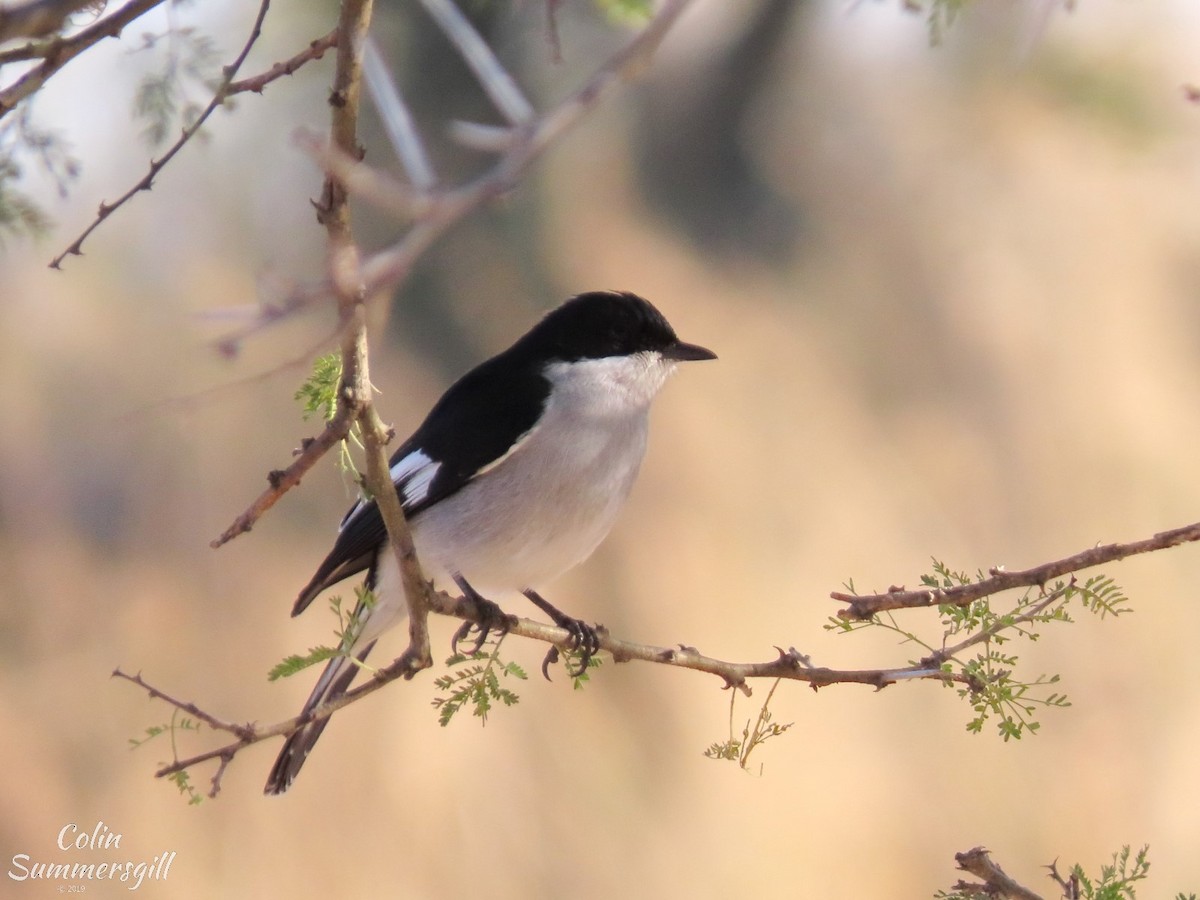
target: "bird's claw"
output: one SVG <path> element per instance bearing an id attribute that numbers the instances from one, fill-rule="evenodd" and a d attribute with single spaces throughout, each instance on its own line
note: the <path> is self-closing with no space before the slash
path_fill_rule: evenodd
<path id="1" fill-rule="evenodd" d="M 473 629 L 477 629 L 478 633 L 470 650 L 463 655 L 473 656 L 479 653 L 490 635 L 494 633 L 502 637 L 508 633 L 512 620 L 496 603 L 477 595 L 471 598 L 475 604 L 478 618 L 474 621 L 465 621 L 451 638 L 452 653 L 459 654 L 458 644 L 467 638 Z"/>
<path id="2" fill-rule="evenodd" d="M 575 667 L 571 666 L 571 659 L 567 663 L 567 674 L 572 678 L 578 678 L 586 672 L 593 657 L 600 649 L 600 634 L 597 626 L 590 625 L 583 621 L 564 615 L 555 617 L 555 624 L 568 632 L 569 636 L 565 646 L 570 653 L 578 653 Z M 550 680 L 549 667 L 558 661 L 560 654 L 558 646 L 552 646 L 547 653 L 542 665 L 542 673 L 546 679 Z"/>

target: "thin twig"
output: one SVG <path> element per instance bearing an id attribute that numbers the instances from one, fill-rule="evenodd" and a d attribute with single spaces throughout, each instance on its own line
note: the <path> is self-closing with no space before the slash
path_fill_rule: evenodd
<path id="1" fill-rule="evenodd" d="M 28 61 L 38 59 L 44 59 L 55 45 L 58 38 L 33 41 L 4 50 L 0 50 L 0 67 L 15 62 Z"/>
<path id="2" fill-rule="evenodd" d="M 430 207 L 437 202 L 440 195 L 420 193 L 382 170 L 370 166 L 330 145 L 324 137 L 302 128 L 296 131 L 293 138 L 296 145 L 311 155 L 323 171 L 333 176 L 346 187 L 349 194 L 398 218 L 419 217 L 428 213 Z"/>
<path id="3" fill-rule="evenodd" d="M 225 731 L 242 739 L 250 739 L 257 731 L 254 726 L 228 722 L 209 714 L 192 703 L 176 699 L 146 682 L 139 673 L 130 675 L 117 668 L 111 673 L 111 677 L 123 679 L 137 685 L 147 692 L 152 699 L 159 699 L 200 720 L 215 730 Z"/>
<path id="4" fill-rule="evenodd" d="M 450 0 L 420 0 L 426 9 L 455 46 L 475 75 L 481 86 L 504 117 L 514 126 L 526 124 L 534 118 L 534 110 L 520 89 L 489 47 L 459 8 Z"/>
<path id="5" fill-rule="evenodd" d="M 337 47 L 337 32 L 335 28 L 327 34 L 311 42 L 306 49 L 285 60 L 278 63 L 259 75 L 231 82 L 223 94 L 227 98 L 236 94 L 249 92 L 261 94 L 268 84 L 282 77 L 292 75 L 308 62 L 320 60 L 327 51 Z"/>
<path id="6" fill-rule="evenodd" d="M 100 224 L 139 192 L 150 190 L 159 171 L 192 139 L 212 113 L 224 102 L 231 82 L 261 34 L 261 28 L 270 4 L 270 0 L 260 0 L 259 10 L 250 33 L 241 51 L 232 63 L 224 68 L 222 81 L 214 93 L 209 103 L 191 125 L 184 129 L 176 142 L 157 160 L 152 159 L 147 172 L 142 178 L 112 204 L 104 202 L 100 204 L 96 218 L 65 250 L 52 260 L 49 267 L 60 270 L 63 260 L 69 255 L 82 255 L 82 244 Z M 0 115 L 4 112 L 0 103 Z"/>
<path id="7" fill-rule="evenodd" d="M 776 657 L 761 662 L 735 662 L 708 656 L 689 646 L 662 647 L 613 637 L 605 628 L 598 629 L 599 647 L 619 662 L 637 660 L 705 672 L 721 678 L 725 687 L 750 694 L 749 680 L 760 678 L 785 679 L 806 683 L 815 689 L 835 684 L 865 684 L 880 689 L 900 681 L 923 680 L 963 684 L 973 689 L 972 678 L 966 674 L 942 671 L 939 664 L 977 642 L 995 637 L 1001 630 L 1031 621 L 1070 589 L 1070 584 L 1046 595 L 1024 613 L 915 664 L 897 668 L 842 670 L 813 666 L 808 658 L 794 649 L 776 648 Z M 326 717 L 399 678 L 410 678 L 429 661 L 414 657 L 417 636 L 410 631 L 410 647 L 390 665 L 377 671 L 371 680 L 306 714 L 265 727 L 234 725 L 202 711 L 195 704 L 181 701 L 146 683 L 140 676 L 132 677 L 119 671 L 113 672 L 148 691 L 152 695 L 238 738 L 234 742 L 173 763 L 155 774 L 165 776 L 213 758 L 222 759 L 222 770 L 242 747 L 276 736 L 288 735 L 314 720 Z M 426 588 L 413 594 L 427 611 L 478 623 L 481 614 L 473 600 Z M 509 634 L 567 647 L 572 636 L 563 628 L 513 616 L 509 618 Z M 1189 529 L 1176 529 L 1123 547 L 1146 547 L 1136 552 L 1164 549 L 1181 544 Z M 386 502 L 381 504 L 385 522 L 399 512 L 394 490 L 390 498 L 398 509 L 389 510 Z M 407 532 L 400 517 L 401 527 L 393 534 L 393 546 L 399 546 Z M 1008 895 L 1026 900 L 1037 895 L 1016 893 Z M 1073 558 L 1083 558 L 1080 568 L 1090 565 L 1084 553 Z M 371 477 L 387 478 L 386 472 L 374 471 Z M 977 856 L 964 855 L 974 866 Z M 378 496 L 385 499 L 389 494 L 383 490 Z M 426 629 L 423 621 L 415 627 Z"/>
<path id="8" fill-rule="evenodd" d="M 522 128 L 513 130 L 506 152 L 488 172 L 461 188 L 438 192 L 404 235 L 392 245 L 361 260 L 361 281 L 367 297 L 383 295 L 405 279 L 417 260 L 447 230 L 487 202 L 509 190 L 521 177 L 529 166 L 619 88 L 623 81 L 638 72 L 693 0 L 667 0 L 650 21 L 627 45 L 612 56 L 576 91 L 557 106 Z M 281 314 L 292 314 L 334 295 L 334 289 L 329 280 L 299 287 L 277 307 Z M 349 153 L 352 158 L 362 158 L 357 153 Z M 343 188 L 350 191 L 352 184 L 344 184 Z"/>
<path id="9" fill-rule="evenodd" d="M 0 120 L 23 100 L 40 90 L 48 80 L 73 59 L 103 39 L 118 36 L 126 26 L 160 4 L 165 0 L 132 0 L 115 12 L 68 38 L 55 38 L 45 43 L 45 52 L 39 55 L 43 58 L 43 62 L 20 77 L 16 82 L 0 91 Z"/>
<path id="10" fill-rule="evenodd" d="M 355 417 L 354 410 L 339 408 L 332 419 L 327 422 L 323 431 L 313 438 L 306 439 L 292 463 L 285 469 L 272 471 L 268 474 L 269 488 L 265 490 L 217 538 L 210 542 L 211 548 L 216 549 L 238 536 L 249 531 L 261 516 L 277 502 L 287 490 L 299 484 L 302 478 L 326 452 L 347 437 Z"/>
<path id="11" fill-rule="evenodd" d="M 1048 607 L 1062 598 L 1075 583 L 1073 577 L 1071 583 L 1049 593 L 1024 613 L 1011 619 L 1004 616 L 999 618 L 991 625 L 955 645 L 936 651 L 922 662 L 939 667 L 944 662 L 954 658 L 967 649 L 977 644 L 989 641 L 1003 631 L 1018 625 L 1033 621 Z"/>
<path id="12" fill-rule="evenodd" d="M 263 383 L 299 368 L 304 367 L 337 337 L 337 331 L 323 337 L 300 353 L 282 361 L 269 368 L 185 394 L 168 397 L 118 415 L 113 421 L 115 425 L 126 426 L 143 419 L 158 416 L 165 412 L 181 411 L 189 412 L 214 401 L 226 394 L 243 393 L 247 387 Z"/>
<path id="13" fill-rule="evenodd" d="M 832 599 L 849 604 L 837 613 L 840 618 L 848 620 L 867 620 L 880 612 L 906 608 L 918 608 L 946 604 L 964 606 L 979 598 L 1015 588 L 1044 586 L 1050 580 L 1131 556 L 1164 549 L 1200 540 L 1200 522 L 1159 533 L 1145 540 L 1097 546 L 1065 558 L 1047 563 L 1022 571 L 1012 571 L 996 568 L 989 569 L 989 577 L 978 582 L 944 588 L 915 590 L 896 588 L 884 593 L 869 595 L 859 595 L 843 592 L 831 592 Z"/>
<path id="14" fill-rule="evenodd" d="M 348 329 L 342 340 L 342 377 L 338 397 L 338 412 L 352 412 L 359 426 L 367 461 L 365 486 L 375 501 L 385 525 L 389 546 L 397 561 L 409 615 L 410 645 L 393 666 L 407 678 L 432 664 L 427 620 L 429 610 L 428 585 L 421 570 L 413 541 L 389 468 L 385 447 L 393 435 L 379 417 L 373 405 L 367 353 L 366 305 L 369 294 L 361 280 L 357 248 L 354 244 L 347 190 L 334 176 L 327 174 L 320 217 L 328 232 L 330 278 L 338 305 L 339 319 Z M 372 9 L 372 0 L 343 0 L 339 22 L 339 52 L 332 94 L 339 101 L 331 103 L 331 145 L 344 154 L 358 156 L 357 128 L 363 76 L 363 61 Z"/>
<path id="15" fill-rule="evenodd" d="M 406 277 L 415 261 L 434 239 L 466 215 L 511 187 L 534 160 L 610 95 L 658 46 L 692 0 L 667 0 L 653 18 L 631 42 L 613 56 L 574 93 L 550 112 L 530 124 L 523 140 L 517 140 L 492 170 L 461 190 L 451 193 L 399 241 L 363 261 L 363 280 L 369 293 L 387 289 Z"/>
<path id="16" fill-rule="evenodd" d="M 68 18 L 94 2 L 94 0 L 29 0 L 17 6 L 6 5 L 0 8 L 0 43 L 23 37 L 40 37 L 63 29 Z"/>
<path id="17" fill-rule="evenodd" d="M 436 173 L 429 159 L 412 115 L 388 69 L 383 60 L 375 42 L 368 36 L 364 50 L 364 69 L 368 86 L 376 108 L 388 133 L 390 141 L 412 184 L 421 193 L 429 193 L 437 184 Z"/>

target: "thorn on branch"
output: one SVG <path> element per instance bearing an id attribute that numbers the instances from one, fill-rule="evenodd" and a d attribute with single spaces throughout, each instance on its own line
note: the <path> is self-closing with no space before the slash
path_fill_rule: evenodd
<path id="1" fill-rule="evenodd" d="M 1043 900 L 1039 895 L 1018 883 L 1009 876 L 995 863 L 990 859 L 989 852 L 980 845 L 968 851 L 955 854 L 955 858 L 958 868 L 984 880 L 984 885 L 967 886 L 979 893 L 1015 900 Z"/>
<path id="2" fill-rule="evenodd" d="M 272 488 L 278 490 L 287 474 L 285 470 L 275 469 L 268 472 L 267 477 L 268 482 Z"/>
<path id="3" fill-rule="evenodd" d="M 735 689 L 740 690 L 746 696 L 752 696 L 752 690 L 744 677 L 740 676 L 723 675 L 724 684 L 721 690 L 730 690 Z"/>
<path id="4" fill-rule="evenodd" d="M 814 668 L 811 662 L 811 657 L 806 654 L 802 654 L 793 647 L 789 647 L 786 651 L 777 645 L 774 645 L 774 649 L 779 653 L 779 662 L 785 664 L 794 671 L 798 671 L 803 668 L 810 669 Z"/>

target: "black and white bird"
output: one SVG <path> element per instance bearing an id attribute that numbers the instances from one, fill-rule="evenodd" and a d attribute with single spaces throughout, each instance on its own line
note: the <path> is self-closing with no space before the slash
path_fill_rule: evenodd
<path id="1" fill-rule="evenodd" d="M 504 614 L 485 598 L 521 592 L 572 634 L 587 655 L 595 650 L 596 630 L 550 606 L 535 590 L 586 559 L 609 532 L 633 485 L 646 449 L 649 405 L 680 361 L 715 359 L 710 349 L 680 341 L 666 319 L 647 301 L 632 293 L 593 292 L 576 296 L 552 311 L 511 347 L 465 374 L 445 392 L 413 435 L 391 456 L 391 473 L 427 578 L 452 580 L 467 595 L 499 617 L 491 626 L 503 628 Z M 364 570 L 375 604 L 356 610 L 357 627 L 341 649 L 363 661 L 381 634 L 405 618 L 406 607 L 398 564 L 389 549 L 382 517 L 374 501 L 359 501 L 346 514 L 333 548 L 296 599 L 292 614 L 297 616 L 325 589 Z M 329 719 L 323 717 L 303 727 L 288 738 L 270 773 L 264 792 L 274 795 L 288 790 Z M 330 660 L 304 707 L 303 715 L 345 693 L 360 668 L 344 655 Z"/>

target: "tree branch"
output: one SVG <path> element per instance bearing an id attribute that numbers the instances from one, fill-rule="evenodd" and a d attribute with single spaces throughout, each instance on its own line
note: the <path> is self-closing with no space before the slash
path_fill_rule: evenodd
<path id="1" fill-rule="evenodd" d="M 794 650 L 777 649 L 775 658 L 757 662 L 733 662 L 707 656 L 686 645 L 663 647 L 613 637 L 606 629 L 599 629 L 600 648 L 610 653 L 615 662 L 641 661 L 704 672 L 721 678 L 724 689 L 735 688 L 750 696 L 749 679 L 785 679 L 806 683 L 815 689 L 836 684 L 865 684 L 879 689 L 903 680 L 949 681 L 967 684 L 963 676 L 920 665 L 884 669 L 842 670 L 813 666 L 807 657 Z M 130 676 L 118 668 L 113 675 L 143 688 L 152 698 L 160 699 L 219 730 L 235 736 L 235 741 L 165 765 L 154 774 L 163 778 L 213 759 L 221 759 L 220 776 L 230 761 L 241 749 L 271 738 L 289 735 L 315 720 L 325 718 L 352 703 L 357 702 L 395 680 L 412 678 L 416 671 L 411 635 L 409 648 L 386 667 L 376 671 L 370 679 L 332 701 L 315 708 L 312 712 L 265 726 L 236 724 L 221 719 L 146 682 L 140 675 Z M 565 629 L 524 618 L 512 617 L 508 634 L 567 648 L 572 637 Z M 430 590 L 424 595 L 430 611 L 476 623 L 481 617 L 472 599 Z M 214 778 L 211 797 L 219 790 L 219 778 Z"/>
<path id="2" fill-rule="evenodd" d="M 299 484 L 302 478 L 328 450 L 347 437 L 356 415 L 354 410 L 340 406 L 333 418 L 327 422 L 324 430 L 315 437 L 305 439 L 294 461 L 285 469 L 268 472 L 269 488 L 261 493 L 245 511 L 239 515 L 229 527 L 209 544 L 213 549 L 217 549 L 234 538 L 251 530 L 256 521 L 280 499 L 287 490 Z"/>
<path id="3" fill-rule="evenodd" d="M 362 260 L 360 277 L 368 298 L 392 289 L 406 278 L 417 259 L 447 230 L 487 202 L 512 188 L 532 163 L 615 92 L 623 82 L 639 72 L 693 0 L 666 0 L 648 24 L 626 45 L 601 65 L 583 85 L 556 107 L 520 126 L 509 129 L 489 128 L 489 132 L 503 131 L 507 139 L 492 141 L 504 152 L 490 170 L 462 187 L 430 192 L 414 191 L 414 220 L 406 233 L 392 245 Z M 294 313 L 337 294 L 334 285 L 329 280 L 296 288 L 273 312 L 272 318 Z M 362 159 L 361 153 L 343 148 L 353 160 Z M 249 329 L 228 339 L 231 343 L 249 334 Z M 359 178 L 353 186 L 356 190 L 370 179 Z"/>
<path id="4" fill-rule="evenodd" d="M 23 37 L 29 38 L 40 37 L 59 31 L 64 28 L 66 19 L 90 5 L 95 0 L 30 0 L 20 6 L 0 8 L 0 43 Z"/>
<path id="5" fill-rule="evenodd" d="M 250 33 L 241 51 L 232 63 L 224 68 L 222 80 L 206 107 L 190 126 L 184 129 L 175 143 L 157 160 L 152 159 L 147 173 L 135 184 L 112 204 L 104 202 L 100 204 L 96 218 L 67 248 L 49 263 L 49 268 L 60 269 L 63 261 L 68 255 L 82 255 L 82 243 L 111 215 L 139 192 L 150 190 L 159 171 L 192 139 L 212 113 L 223 104 L 232 80 L 261 34 L 261 28 L 270 4 L 270 0 L 260 0 L 260 6 Z M 4 113 L 3 98 L 0 94 L 0 117 Z M 141 0 L 149 4 L 152 0 Z M 154 4 L 162 0 L 153 0 Z"/>
<path id="6" fill-rule="evenodd" d="M 367 462 L 365 486 L 381 513 L 389 540 L 389 546 L 398 563 L 409 614 L 410 645 L 392 667 L 407 678 L 432 664 L 428 630 L 429 588 L 421 570 L 414 545 L 389 468 L 385 450 L 393 433 L 385 427 L 373 406 L 369 374 L 366 323 L 366 302 L 369 296 L 359 276 L 358 255 L 353 240 L 347 190 L 334 176 L 327 174 L 319 216 L 329 235 L 331 281 L 335 288 L 340 320 L 349 326 L 342 341 L 342 380 L 338 398 L 339 410 L 352 411 L 361 431 Z M 343 0 L 338 30 L 338 60 L 331 100 L 331 145 L 342 153 L 358 157 L 357 128 L 363 73 L 363 54 L 372 12 L 372 0 Z"/>
<path id="7" fill-rule="evenodd" d="M 1024 887 L 1012 879 L 995 863 L 991 860 L 988 851 L 982 847 L 976 847 L 971 850 L 954 855 L 959 868 L 982 879 L 984 884 L 957 883 L 954 889 L 964 892 L 986 894 L 990 897 L 1005 898 L 1009 900 L 1045 900 L 1040 895 Z"/>
<path id="8" fill-rule="evenodd" d="M 762 661 L 738 662 L 711 657 L 683 644 L 666 648 L 615 637 L 602 627 L 598 628 L 599 647 L 619 663 L 636 660 L 704 672 L 722 679 L 723 687 L 751 695 L 749 680 L 762 678 L 796 680 L 816 689 L 835 684 L 865 684 L 880 689 L 901 681 L 921 680 L 960 684 L 973 693 L 982 687 L 967 673 L 942 670 L 942 664 L 973 645 L 999 637 L 1000 633 L 1037 619 L 1051 605 L 1060 600 L 1075 583 L 1049 593 L 1019 616 L 1005 617 L 955 646 L 945 648 L 916 663 L 901 667 L 849 670 L 813 666 L 808 657 L 793 649 L 776 648 L 776 657 Z M 156 773 L 160 778 L 214 758 L 222 759 L 220 774 L 240 749 L 271 737 L 288 735 L 314 720 L 326 717 L 399 678 L 409 678 L 430 664 L 426 614 L 430 612 L 478 623 L 482 613 L 471 598 L 450 596 L 423 583 L 407 597 L 421 620 L 410 628 L 410 645 L 394 662 L 375 673 L 372 679 L 309 713 L 265 727 L 234 725 L 149 685 L 138 676 L 128 676 L 119 670 L 114 673 L 172 705 L 237 738 L 234 742 L 170 764 Z M 377 494 L 386 524 L 397 527 L 391 534 L 393 551 L 399 554 L 406 577 L 420 578 L 420 570 L 394 489 Z M 565 629 L 511 615 L 508 634 L 568 648 L 572 637 Z M 1148 540 L 1112 546 L 1145 553 L 1180 545 L 1196 526 L 1159 533 Z M 367 456 L 378 455 L 370 479 L 384 479 L 390 489 L 391 483 L 380 444 Z M 1089 553 L 1098 552 L 1107 559 L 1123 558 L 1107 547 L 1071 557 L 1082 569 L 1096 564 Z M 1060 560 L 1028 571 L 1052 571 L 1065 576 Z M 1030 586 L 1025 580 L 986 592 Z M 374 410 L 368 405 L 362 415 L 375 416 Z M 214 778 L 213 791 L 219 790 L 219 778 Z M 378 423 L 364 435 L 383 427 Z M 965 856 L 973 864 L 977 856 Z"/>
<path id="9" fill-rule="evenodd" d="M 991 640 L 1007 629 L 1034 621 L 1050 606 L 1062 598 L 1075 583 L 1073 575 L 1069 584 L 1046 595 L 1024 613 L 1010 619 L 1006 617 L 1000 618 L 992 625 L 974 634 L 955 645 L 938 650 L 925 659 L 921 663 L 939 667 L 944 662 L 954 658 L 971 647 Z"/>
<path id="10" fill-rule="evenodd" d="M 69 38 L 55 38 L 41 45 L 43 62 L 26 73 L 10 86 L 0 90 L 0 119 L 13 110 L 19 102 L 41 89 L 49 79 L 73 59 L 92 46 L 107 37 L 117 37 L 127 25 L 165 1 L 163 0 L 131 0 L 117 11 Z"/>
<path id="11" fill-rule="evenodd" d="M 844 620 L 867 620 L 881 612 L 898 609 L 927 607 L 945 604 L 964 606 L 980 598 L 1019 587 L 1042 587 L 1049 581 L 1072 573 L 1129 557 L 1200 540 L 1200 522 L 1158 533 L 1147 539 L 1128 543 L 1117 543 L 1094 547 L 1065 558 L 1020 571 L 1008 571 L 1001 568 L 989 569 L 989 577 L 979 582 L 936 589 L 912 590 L 896 587 L 880 594 L 862 595 L 834 591 L 830 595 L 833 599 L 850 605 L 836 614 Z"/>
<path id="12" fill-rule="evenodd" d="M 421 0 L 422 4 L 458 50 L 498 110 L 514 126 L 526 123 L 534 117 L 534 110 L 515 82 L 494 55 L 491 49 L 469 22 L 458 6 L 449 0 Z"/>
<path id="13" fill-rule="evenodd" d="M 539 156 L 612 94 L 626 77 L 630 77 L 657 48 L 692 0 L 666 0 L 654 17 L 631 42 L 615 54 L 573 94 L 545 115 L 513 130 L 513 140 L 492 170 L 461 189 L 449 192 L 397 243 L 363 260 L 363 280 L 369 292 L 390 288 L 406 277 L 415 261 L 438 236 L 472 211 L 510 188 Z"/>
<path id="14" fill-rule="evenodd" d="M 306 49 L 285 60 L 278 63 L 259 75 L 232 82 L 227 86 L 224 94 L 225 98 L 241 93 L 251 92 L 261 94 L 268 84 L 282 77 L 292 75 L 304 65 L 309 62 L 322 59 L 326 51 L 337 47 L 338 31 L 334 29 L 322 37 L 313 40 Z"/>

